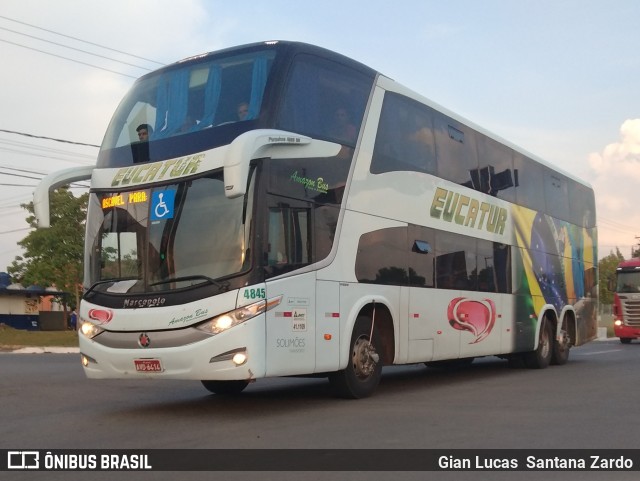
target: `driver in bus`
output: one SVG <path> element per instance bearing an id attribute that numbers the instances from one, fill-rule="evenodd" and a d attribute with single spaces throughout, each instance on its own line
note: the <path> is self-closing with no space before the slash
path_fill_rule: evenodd
<path id="1" fill-rule="evenodd" d="M 329 133 L 334 137 L 341 141 L 351 143 L 355 141 L 357 132 L 356 126 L 351 123 L 350 116 L 346 108 L 340 107 L 334 113 L 334 123 Z"/>
<path id="2" fill-rule="evenodd" d="M 136 129 L 138 136 L 139 141 L 142 142 L 146 142 L 149 140 L 149 136 L 151 135 L 153 131 L 152 127 L 148 124 L 140 124 Z"/>
<path id="3" fill-rule="evenodd" d="M 238 121 L 241 121 L 248 120 L 249 110 L 249 104 L 246 102 L 242 102 L 238 105 L 237 109 L 237 113 Z"/>

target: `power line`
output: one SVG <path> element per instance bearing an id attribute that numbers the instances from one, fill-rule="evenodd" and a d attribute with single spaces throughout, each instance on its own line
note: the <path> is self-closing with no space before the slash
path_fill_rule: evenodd
<path id="1" fill-rule="evenodd" d="M 42 177 L 34 177 L 28 176 L 21 174 L 17 174 L 5 172 L 0 172 L 0 175 L 4 175 L 17 177 L 30 179 L 35 180 L 41 180 Z"/>
<path id="2" fill-rule="evenodd" d="M 7 231 L 0 232 L 0 234 L 6 234 L 18 232 L 29 230 L 31 230 L 31 228 L 29 226 L 28 228 L 24 228 L 11 230 Z"/>
<path id="3" fill-rule="evenodd" d="M 6 152 L 34 157 L 44 158 L 50 160 L 61 160 L 61 161 L 73 163 L 81 165 L 86 165 L 95 164 L 95 158 L 87 157 L 90 161 L 89 162 L 73 159 L 57 156 L 45 153 L 36 153 L 4 148 L 0 148 L 0 152 Z"/>
<path id="4" fill-rule="evenodd" d="M 0 42 L 4 42 L 10 44 L 34 51 L 70 61 L 87 66 L 88 66 L 120 75 L 134 79 L 137 79 L 137 77 L 113 70 L 91 64 L 59 55 L 38 49 L 13 42 L 4 39 L 0 39 Z"/>
<path id="5" fill-rule="evenodd" d="M 53 153 L 60 154 L 87 159 L 88 160 L 95 161 L 95 156 L 73 151 L 56 149 L 49 146 L 44 146 L 30 142 L 24 142 L 0 138 L 0 145 L 6 145 L 20 149 L 27 149 L 37 151 L 43 151 L 49 153 Z M 5 151 L 19 153 L 32 153 L 19 150 L 2 147 L 0 149 Z"/>
<path id="6" fill-rule="evenodd" d="M 13 30 L 4 27 L 0 27 L 0 30 L 4 30 L 15 34 L 24 36 L 58 46 L 93 56 L 116 62 L 129 66 L 142 69 L 148 71 L 152 69 L 144 67 L 116 59 L 73 47 L 31 35 Z"/>
<path id="7" fill-rule="evenodd" d="M 47 174 L 39 172 L 26 170 L 9 168 L 0 166 L 0 168 L 22 172 L 30 173 L 40 175 L 40 177 L 34 177 L 21 174 L 0 171 L 0 175 L 12 176 L 16 177 L 29 179 L 34 180 L 42 180 L 43 177 L 47 175 Z M 86 184 L 78 182 L 74 182 L 68 185 L 73 186 L 76 188 L 90 188 Z M 7 184 L 0 184 L 1 185 L 9 186 L 32 187 L 37 187 L 33 185 Z"/>
<path id="8" fill-rule="evenodd" d="M 165 64 L 133 54 L 125 52 L 81 39 L 79 38 L 68 35 L 31 24 L 1 15 L 0 14 L 0 18 L 13 22 L 28 26 L 33 28 L 57 35 L 102 48 L 108 50 L 126 55 L 160 65 L 165 65 Z"/>
<path id="9" fill-rule="evenodd" d="M 0 132 L 3 132 L 33 138 L 41 139 L 50 140 L 63 143 L 78 145 L 93 147 L 99 148 L 99 145 L 84 143 L 60 139 L 44 136 L 40 136 L 32 134 L 4 129 L 0 129 Z"/>
<path id="10" fill-rule="evenodd" d="M 35 170 L 22 169 L 10 166 L 0 165 L 0 168 L 14 171 L 19 172 L 42 175 L 47 175 L 47 174 L 43 172 L 33 171 Z"/>

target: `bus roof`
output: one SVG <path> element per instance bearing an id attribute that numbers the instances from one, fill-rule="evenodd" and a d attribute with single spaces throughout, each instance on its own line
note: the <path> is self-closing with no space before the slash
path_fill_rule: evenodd
<path id="1" fill-rule="evenodd" d="M 271 48 L 285 51 L 291 56 L 302 53 L 320 56 L 349 66 L 371 76 L 380 76 L 392 83 L 394 90 L 414 98 L 488 137 L 541 164 L 591 189 L 590 183 L 555 165 L 550 161 L 528 151 L 488 130 L 417 92 L 399 83 L 378 71 L 356 60 L 331 50 L 304 42 L 281 40 L 271 40 L 226 48 L 185 58 L 157 70 L 149 75 L 159 71 L 170 70 L 188 62 L 206 61 L 216 56 L 249 52 L 266 48 Z"/>
<path id="2" fill-rule="evenodd" d="M 377 75 L 379 72 L 364 64 L 344 55 L 328 49 L 314 45 L 302 42 L 282 40 L 272 40 L 230 47 L 189 57 L 183 59 L 168 65 L 155 71 L 160 71 L 173 68 L 187 62 L 207 60 L 213 57 L 217 56 L 247 52 L 268 48 L 280 50 L 285 50 L 289 55 L 293 55 L 301 53 L 314 54 L 349 66 L 372 76 Z"/>

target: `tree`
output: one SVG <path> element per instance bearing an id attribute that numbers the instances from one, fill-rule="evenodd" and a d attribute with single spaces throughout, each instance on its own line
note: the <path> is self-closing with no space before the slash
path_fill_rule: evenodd
<path id="1" fill-rule="evenodd" d="M 601 259 L 598 264 L 599 274 L 599 299 L 601 304 L 613 304 L 613 294 L 609 289 L 610 281 L 615 279 L 616 269 L 617 265 L 625 259 L 619 250 L 616 246 L 616 252 L 611 251 L 609 255 Z"/>
<path id="2" fill-rule="evenodd" d="M 55 286 L 59 290 L 72 293 L 76 307 L 79 302 L 83 272 L 84 230 L 88 198 L 88 193 L 76 198 L 66 186 L 51 193 L 50 206 L 51 228 L 36 229 L 37 225 L 34 213 L 33 202 L 20 205 L 31 214 L 25 220 L 34 230 L 18 243 L 24 250 L 24 256 L 17 256 L 8 270 L 12 277 L 26 285 L 37 285 L 43 287 Z"/>

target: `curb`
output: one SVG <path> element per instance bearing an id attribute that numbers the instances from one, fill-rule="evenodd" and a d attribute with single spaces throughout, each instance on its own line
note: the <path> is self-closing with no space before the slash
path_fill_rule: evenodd
<path id="1" fill-rule="evenodd" d="M 71 353 L 78 353 L 80 352 L 78 347 L 24 347 L 8 351 L 10 353 L 36 354 L 43 353 L 68 354 Z"/>

